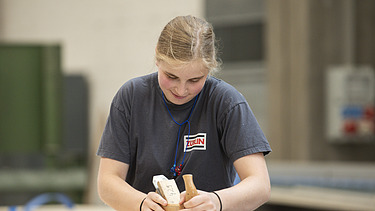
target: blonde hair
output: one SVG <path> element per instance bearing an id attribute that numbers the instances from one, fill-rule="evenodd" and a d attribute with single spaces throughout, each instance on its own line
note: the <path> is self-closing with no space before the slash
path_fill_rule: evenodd
<path id="1" fill-rule="evenodd" d="M 215 44 L 215 36 L 212 25 L 202 19 L 191 16 L 178 16 L 169 22 L 164 28 L 161 33 L 157 44 L 155 57 L 158 62 L 162 61 L 172 66 L 179 66 L 189 64 L 194 61 L 202 61 L 205 68 L 212 74 L 219 69 L 220 63 L 216 57 L 217 52 Z"/>

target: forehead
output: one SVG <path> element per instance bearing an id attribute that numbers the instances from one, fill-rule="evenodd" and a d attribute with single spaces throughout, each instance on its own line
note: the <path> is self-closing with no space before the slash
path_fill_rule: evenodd
<path id="1" fill-rule="evenodd" d="M 166 62 L 159 62 L 158 65 L 159 69 L 167 73 L 172 74 L 178 77 L 185 78 L 192 78 L 204 76 L 208 75 L 208 70 L 203 64 L 203 62 L 199 61 L 194 61 L 189 63 L 176 65 L 167 64 Z"/>

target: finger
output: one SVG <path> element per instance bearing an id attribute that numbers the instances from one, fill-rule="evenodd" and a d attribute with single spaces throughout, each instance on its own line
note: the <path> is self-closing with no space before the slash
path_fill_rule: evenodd
<path id="1" fill-rule="evenodd" d="M 200 197 L 199 195 L 194 197 L 188 201 L 184 202 L 183 204 L 185 208 L 193 208 L 193 207 L 195 208 L 201 204 L 204 203 L 204 198 L 203 200 L 201 195 Z"/>
<path id="2" fill-rule="evenodd" d="M 179 203 L 180 205 L 184 203 L 185 201 L 186 191 L 183 191 L 180 195 L 180 202 Z"/>
<path id="3" fill-rule="evenodd" d="M 199 195 L 194 197 L 190 200 L 184 203 L 184 207 L 188 209 L 192 209 L 193 208 L 199 210 L 215 210 L 216 207 L 212 200 L 212 198 L 207 194 L 202 194 L 204 195 Z"/>
<path id="4" fill-rule="evenodd" d="M 181 193 L 180 196 L 180 204 L 183 204 L 187 202 L 185 196 L 186 198 L 186 191 L 185 191 Z M 207 192 L 199 190 L 198 191 L 198 195 L 202 194 L 206 194 Z M 194 197 L 191 199 L 192 200 Z"/>
<path id="5" fill-rule="evenodd" d="M 141 209 L 143 211 L 143 210 L 147 211 L 151 210 L 158 211 L 164 211 L 161 205 L 165 206 L 167 205 L 167 201 L 162 197 L 158 194 L 154 192 L 149 192 L 147 195 L 146 199 L 144 201 L 143 205 Z"/>
<path id="6" fill-rule="evenodd" d="M 180 202 L 178 203 L 183 204 L 185 201 L 186 203 L 186 197 L 185 199 L 186 195 L 186 191 L 183 191 L 180 195 Z M 198 191 L 198 195 L 201 194 L 206 194 L 207 192 L 199 190 Z"/>
<path id="7" fill-rule="evenodd" d="M 161 205 L 154 202 L 152 202 L 148 207 L 147 211 L 148 210 L 157 211 L 164 211 L 164 210 L 161 206 Z"/>
<path id="8" fill-rule="evenodd" d="M 164 206 L 167 206 L 168 203 L 167 202 L 163 197 L 155 192 L 149 192 L 147 197 L 149 198 L 154 202 L 160 204 Z"/>
<path id="9" fill-rule="evenodd" d="M 142 207 L 141 208 L 142 211 L 151 211 L 149 210 L 158 211 L 164 211 L 164 210 L 161 206 L 161 205 L 155 202 L 151 199 L 150 198 L 146 198 Z"/>

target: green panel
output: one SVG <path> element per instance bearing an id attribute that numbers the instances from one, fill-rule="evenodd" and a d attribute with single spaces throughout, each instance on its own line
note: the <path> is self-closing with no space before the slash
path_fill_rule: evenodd
<path id="1" fill-rule="evenodd" d="M 31 47 L 16 46 L 0 45 L 0 134 L 0 153 L 29 152 L 35 152 L 40 150 L 42 138 L 42 119 L 41 64 L 41 53 L 39 48 Z"/>
<path id="2" fill-rule="evenodd" d="M 61 49 L 58 45 L 16 44 L 0 44 L 0 153 L 13 154 L 42 153 L 54 157 L 58 152 L 61 145 L 62 137 L 62 78 L 60 53 Z"/>
<path id="3" fill-rule="evenodd" d="M 50 46 L 42 48 L 43 64 L 43 97 L 43 114 L 44 132 L 43 134 L 45 142 L 44 143 L 44 150 L 50 155 L 56 155 L 58 151 L 61 146 L 62 138 L 62 77 L 60 60 L 61 54 L 60 56 L 61 49 L 57 46 Z"/>

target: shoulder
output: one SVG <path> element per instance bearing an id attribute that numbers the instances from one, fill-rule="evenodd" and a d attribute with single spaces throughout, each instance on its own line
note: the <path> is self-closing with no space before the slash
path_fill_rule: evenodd
<path id="1" fill-rule="evenodd" d="M 155 90 L 155 88 L 157 81 L 157 73 L 152 73 L 150 74 L 134 78 L 129 80 L 122 85 L 119 89 L 114 97 L 113 102 L 113 104 L 120 108 L 125 104 L 128 104 L 132 102 L 137 99 L 143 99 L 152 94 L 152 90 Z"/>
<path id="2" fill-rule="evenodd" d="M 156 72 L 150 74 L 133 78 L 124 83 L 121 87 L 119 91 L 133 91 L 144 88 L 149 88 L 147 87 L 153 86 L 154 83 L 157 79 L 157 74 Z"/>
<path id="3" fill-rule="evenodd" d="M 213 77 L 209 77 L 206 82 L 204 92 L 204 101 L 208 104 L 206 104 L 212 112 L 213 112 L 217 115 L 219 120 L 223 119 L 230 113 L 235 112 L 239 114 L 245 112 L 251 114 L 252 112 L 250 107 L 244 96 L 234 87 L 228 83 L 220 79 Z"/>
<path id="4" fill-rule="evenodd" d="M 205 85 L 206 90 L 205 91 L 210 100 L 214 100 L 216 102 L 220 102 L 224 104 L 236 104 L 246 102 L 245 98 L 238 90 L 228 83 L 220 79 L 210 76 L 207 80 Z"/>

